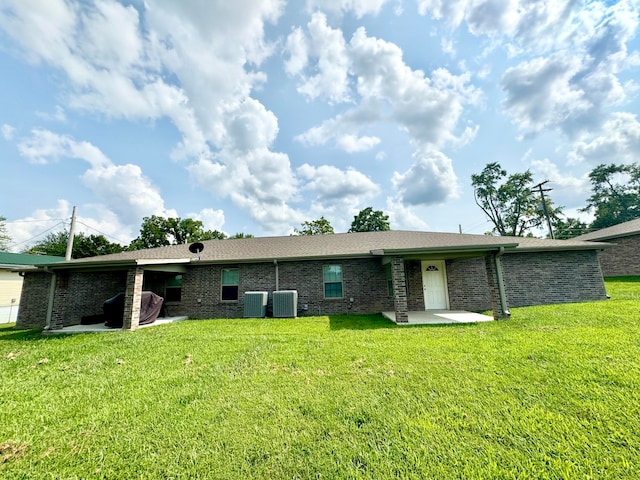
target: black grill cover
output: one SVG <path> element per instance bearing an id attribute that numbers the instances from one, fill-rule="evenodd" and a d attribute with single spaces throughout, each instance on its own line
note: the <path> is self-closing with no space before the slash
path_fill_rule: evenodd
<path id="1" fill-rule="evenodd" d="M 124 316 L 124 309 L 125 293 L 120 293 L 115 296 L 105 301 L 103 305 L 103 310 L 105 318 L 105 326 L 112 328 L 122 328 Z M 152 323 L 157 319 L 163 304 L 163 298 L 152 292 L 146 291 L 142 293 L 139 325 L 143 325 Z"/>

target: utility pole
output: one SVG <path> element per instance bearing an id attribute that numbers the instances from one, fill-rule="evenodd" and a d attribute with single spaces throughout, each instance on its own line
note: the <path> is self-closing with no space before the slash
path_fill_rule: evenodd
<path id="1" fill-rule="evenodd" d="M 68 261 L 71 259 L 72 250 L 73 248 L 75 231 L 76 217 L 77 208 L 75 205 L 73 208 L 71 221 L 69 235 L 66 252 L 65 260 Z"/>
<path id="2" fill-rule="evenodd" d="M 546 201 L 544 196 L 544 192 L 548 192 L 553 189 L 548 188 L 544 189 L 541 187 L 550 181 L 546 180 L 531 188 L 533 189 L 537 189 L 540 194 L 544 213 L 547 222 L 550 238 L 553 239 L 555 238 L 553 232 L 552 225 L 548 211 Z"/>

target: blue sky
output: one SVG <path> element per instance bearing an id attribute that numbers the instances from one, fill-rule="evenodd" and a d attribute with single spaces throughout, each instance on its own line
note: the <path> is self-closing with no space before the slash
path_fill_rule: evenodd
<path id="1" fill-rule="evenodd" d="M 18 252 L 70 220 L 72 206 L 78 206 L 78 230 L 125 244 L 137 236 L 143 217 L 152 215 L 190 217 L 227 234 L 288 235 L 304 221 L 325 216 L 338 232 L 347 231 L 356 213 L 369 205 L 389 215 L 392 229 L 485 232 L 492 228 L 474 201 L 469 176 L 495 160 L 511 173 L 532 170 L 535 181 L 550 180 L 551 199 L 573 217 L 590 194 L 587 173 L 599 164 L 637 162 L 640 154 L 638 25 L 639 1 L 431 0 L 331 0 L 141 1 L 1 0 L 0 11 L 0 158 L 4 180 L 0 216 L 6 217 L 13 250 Z"/>

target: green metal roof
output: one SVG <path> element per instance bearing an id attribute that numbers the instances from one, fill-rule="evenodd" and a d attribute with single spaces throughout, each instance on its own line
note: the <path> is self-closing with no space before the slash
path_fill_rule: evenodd
<path id="1" fill-rule="evenodd" d="M 33 266 L 31 265 L 49 264 L 64 261 L 64 257 L 44 255 L 36 255 L 17 253 L 4 252 L 0 251 L 0 265 Z"/>

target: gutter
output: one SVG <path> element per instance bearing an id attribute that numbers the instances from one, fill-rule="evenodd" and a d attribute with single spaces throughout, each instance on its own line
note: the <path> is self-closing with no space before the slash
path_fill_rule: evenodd
<path id="1" fill-rule="evenodd" d="M 44 330 L 46 331 L 51 330 L 51 325 L 53 309 L 53 305 L 55 296 L 55 289 L 57 281 L 57 277 L 56 273 L 50 270 L 49 267 L 44 267 L 44 271 L 51 274 L 51 278 L 49 290 L 47 310 L 46 319 Z"/>
<path id="2" fill-rule="evenodd" d="M 502 313 L 508 317 L 510 317 L 510 312 L 507 305 L 507 301 L 505 289 L 503 279 L 503 275 L 501 259 L 505 252 L 504 247 L 500 247 L 499 252 L 495 256 L 495 263 L 498 285 L 499 295 Z"/>

